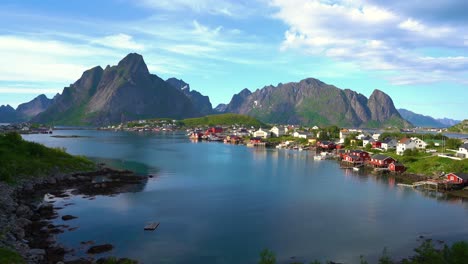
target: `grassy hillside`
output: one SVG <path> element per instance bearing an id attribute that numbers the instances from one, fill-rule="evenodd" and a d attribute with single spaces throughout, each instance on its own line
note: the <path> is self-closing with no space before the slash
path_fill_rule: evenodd
<path id="1" fill-rule="evenodd" d="M 465 119 L 460 123 L 456 125 L 449 128 L 448 129 L 449 132 L 460 133 L 468 133 L 468 119 Z"/>
<path id="2" fill-rule="evenodd" d="M 207 116 L 198 118 L 192 118 L 181 120 L 182 125 L 189 127 L 207 126 L 226 125 L 239 125 L 259 127 L 267 127 L 267 125 L 256 119 L 252 117 L 244 115 L 230 113 L 228 114 L 211 115 Z"/>
<path id="3" fill-rule="evenodd" d="M 89 160 L 83 157 L 75 156 L 66 153 L 63 149 L 53 148 L 49 148 L 37 143 L 30 142 L 23 140 L 19 134 L 15 133 L 10 133 L 6 134 L 0 134 L 0 181 L 5 181 L 10 183 L 14 183 L 22 178 L 47 176 L 50 172 L 55 171 L 66 172 L 91 170 L 95 168 L 95 164 Z"/>

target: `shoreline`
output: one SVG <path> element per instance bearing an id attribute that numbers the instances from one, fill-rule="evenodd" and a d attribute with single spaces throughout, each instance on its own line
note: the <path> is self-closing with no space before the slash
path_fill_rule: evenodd
<path id="1" fill-rule="evenodd" d="M 65 215 L 61 216 L 65 224 L 54 225 L 53 220 L 59 218 L 62 207 L 54 206 L 54 198 L 65 198 L 74 195 L 83 195 L 92 198 L 97 195 L 111 195 L 135 191 L 136 187 L 144 185 L 152 175 L 141 176 L 127 170 L 117 170 L 101 166 L 97 170 L 90 172 L 78 172 L 66 174 L 59 174 L 37 179 L 25 180 L 20 184 L 13 186 L 0 182 L 0 221 L 0 247 L 16 251 L 28 263 L 66 263 L 70 261 L 63 261 L 65 257 L 75 249 L 68 249 L 57 243 L 56 234 L 73 231 L 78 227 L 71 227 L 65 223 L 69 220 L 76 218 L 76 216 Z M 91 253 L 96 250 L 100 253 L 109 251 L 109 245 L 96 245 L 89 243 L 85 245 Z M 99 259 L 98 254 L 93 254 L 86 258 L 72 259 L 85 263 L 93 263 Z M 73 204 L 66 204 L 63 206 L 70 206 Z M 99 176 L 99 181 L 94 180 Z"/>

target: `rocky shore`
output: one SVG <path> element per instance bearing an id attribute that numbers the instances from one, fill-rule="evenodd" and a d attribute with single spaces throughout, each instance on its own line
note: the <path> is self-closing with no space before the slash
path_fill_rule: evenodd
<path id="1" fill-rule="evenodd" d="M 104 167 L 102 163 L 97 171 L 89 172 L 79 172 L 68 174 L 57 174 L 44 178 L 32 179 L 13 186 L 0 181 L 0 248 L 6 248 L 16 251 L 25 259 L 26 263 L 93 263 L 94 259 L 90 258 L 64 261 L 64 256 L 74 249 L 66 249 L 57 243 L 55 235 L 67 231 L 74 230 L 66 225 L 54 225 L 51 221 L 59 216 L 58 212 L 61 208 L 54 206 L 54 198 L 64 198 L 73 195 L 86 195 L 92 197 L 96 195 L 109 195 L 140 190 L 149 176 L 139 176 L 130 171 L 116 170 Z M 102 248 L 109 249 L 112 245 L 95 245 L 91 242 L 86 245 L 93 252 Z M 76 216 L 66 215 L 61 217 L 65 221 L 76 218 Z M 102 258 L 99 262 L 104 263 Z"/>

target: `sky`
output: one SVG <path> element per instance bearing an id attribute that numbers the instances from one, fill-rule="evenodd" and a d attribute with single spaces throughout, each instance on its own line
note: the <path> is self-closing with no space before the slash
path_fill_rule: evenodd
<path id="1" fill-rule="evenodd" d="M 164 79 L 176 77 L 190 84 L 191 88 L 209 96 L 214 108 L 218 103 L 228 103 L 233 95 L 246 87 L 253 91 L 271 84 L 294 82 L 313 77 L 343 89 L 349 88 L 369 97 L 375 88 L 390 94 L 396 107 L 439 118 L 447 117 L 461 120 L 467 118 L 466 104 L 468 97 L 468 0 L 418 0 L 396 1 L 372 0 L 239 0 L 235 1 L 221 0 L 43 0 L 39 1 L 1 0 L 0 8 L 0 104 L 9 104 L 14 107 L 43 93 L 50 98 L 78 79 L 84 70 L 97 66 L 115 65 L 130 51 L 142 54 L 151 72 Z"/>

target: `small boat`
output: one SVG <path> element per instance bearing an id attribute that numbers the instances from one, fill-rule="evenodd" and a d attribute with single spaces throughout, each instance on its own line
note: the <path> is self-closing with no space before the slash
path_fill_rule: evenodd
<path id="1" fill-rule="evenodd" d="M 147 223 L 149 224 L 145 225 L 144 230 L 149 231 L 153 231 L 158 227 L 160 223 L 158 222 L 150 222 L 152 223 Z"/>
<path id="2" fill-rule="evenodd" d="M 360 169 L 360 167 L 353 167 L 354 172 L 355 171 L 359 171 Z"/>
<path id="3" fill-rule="evenodd" d="M 319 155 L 315 156 L 314 155 L 314 160 L 322 160 L 325 158 L 322 156 L 317 156 Z"/>

